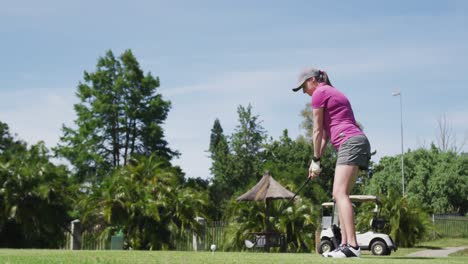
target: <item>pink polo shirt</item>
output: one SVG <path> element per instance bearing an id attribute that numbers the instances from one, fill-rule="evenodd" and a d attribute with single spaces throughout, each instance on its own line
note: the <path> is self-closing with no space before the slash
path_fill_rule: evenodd
<path id="1" fill-rule="evenodd" d="M 358 135 L 365 135 L 358 126 L 354 117 L 353 111 L 350 103 L 346 96 L 337 89 L 324 83 L 320 83 L 314 92 L 312 98 L 312 109 L 324 108 L 323 126 L 333 146 L 338 150 L 343 142 L 344 142 L 349 138 Z"/>

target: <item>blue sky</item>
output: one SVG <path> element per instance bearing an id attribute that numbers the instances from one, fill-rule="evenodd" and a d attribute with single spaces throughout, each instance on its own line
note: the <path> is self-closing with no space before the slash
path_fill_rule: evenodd
<path id="1" fill-rule="evenodd" d="M 313 66 L 326 70 L 335 86 L 349 97 L 358 121 L 363 124 L 373 147 L 377 152 L 374 160 L 400 153 L 400 106 L 398 97 L 392 97 L 392 92 L 400 89 L 402 93 L 405 149 L 429 146 L 437 137 L 437 119 L 445 114 L 459 143 L 468 134 L 468 1 L 202 1 L 6 1 L 0 0 L 0 58 L 0 121 L 7 123 L 14 133 L 31 144 L 43 139 L 49 148 L 57 144 L 63 124 L 72 125 L 75 118 L 73 107 L 77 83 L 83 79 L 83 71 L 94 71 L 97 59 L 110 49 L 117 55 L 130 48 L 145 71 L 161 77 L 160 91 L 173 107 L 164 126 L 170 146 L 183 154 L 176 162 L 191 177 L 209 177 L 210 160 L 206 157 L 210 132 L 215 118 L 219 118 L 226 134 L 231 134 L 237 123 L 236 106 L 252 104 L 254 113 L 259 115 L 268 134 L 276 138 L 287 128 L 292 138 L 300 136 L 301 110 L 311 98 L 289 91 L 303 67 Z M 468 141 L 462 150 L 468 152 Z"/>

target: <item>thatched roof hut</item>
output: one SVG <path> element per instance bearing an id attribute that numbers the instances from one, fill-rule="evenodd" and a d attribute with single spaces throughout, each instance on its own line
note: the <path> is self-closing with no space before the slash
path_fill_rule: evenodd
<path id="1" fill-rule="evenodd" d="M 267 172 L 261 179 L 257 184 L 248 191 L 240 196 L 235 200 L 240 201 L 264 201 L 276 199 L 291 199 L 295 194 L 288 190 L 280 184 Z"/>

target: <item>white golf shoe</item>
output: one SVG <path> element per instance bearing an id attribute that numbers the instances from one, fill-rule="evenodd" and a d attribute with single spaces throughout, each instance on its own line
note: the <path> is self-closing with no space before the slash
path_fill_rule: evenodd
<path id="1" fill-rule="evenodd" d="M 331 257 L 331 254 L 334 253 L 338 252 L 338 251 L 347 246 L 348 245 L 343 244 L 341 245 L 340 245 L 335 249 L 333 251 L 329 251 L 322 253 L 322 256 L 325 257 Z"/>
<path id="2" fill-rule="evenodd" d="M 329 252 L 331 253 L 327 255 L 327 257 L 338 258 L 345 258 L 360 257 L 361 253 L 360 247 L 356 249 L 348 245 L 349 246 L 342 247 L 338 249 L 340 250 Z"/>

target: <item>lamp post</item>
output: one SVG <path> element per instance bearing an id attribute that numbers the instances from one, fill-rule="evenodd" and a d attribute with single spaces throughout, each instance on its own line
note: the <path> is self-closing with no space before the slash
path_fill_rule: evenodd
<path id="1" fill-rule="evenodd" d="M 395 96 L 399 96 L 400 100 L 400 111 L 401 129 L 401 165 L 402 183 L 402 191 L 403 197 L 405 194 L 405 188 L 404 169 L 404 156 L 403 135 L 403 124 L 402 105 L 402 95 L 400 91 L 396 92 L 395 92 L 391 95 Z"/>

